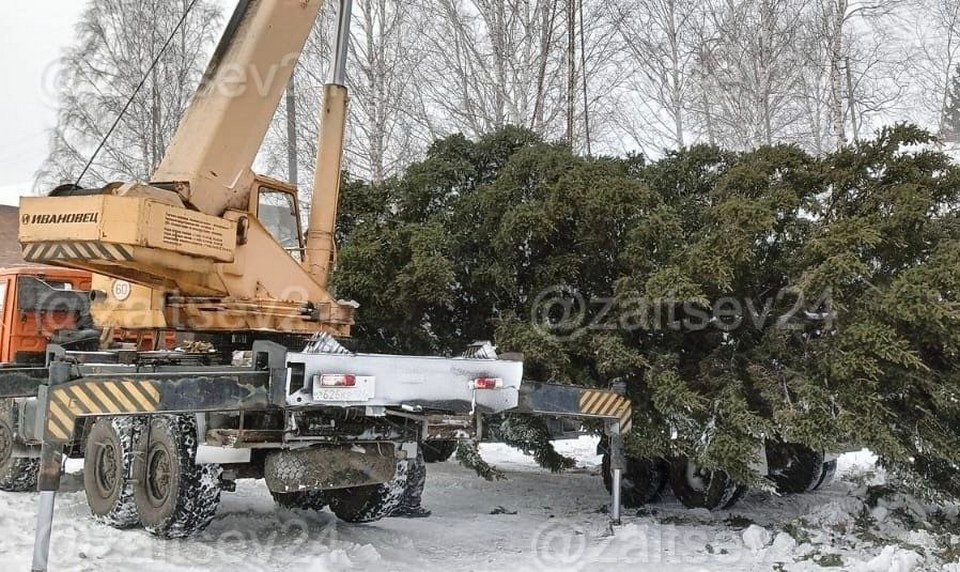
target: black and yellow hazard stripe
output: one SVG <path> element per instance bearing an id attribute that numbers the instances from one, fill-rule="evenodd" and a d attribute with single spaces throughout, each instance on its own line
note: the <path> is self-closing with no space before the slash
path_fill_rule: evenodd
<path id="1" fill-rule="evenodd" d="M 628 398 L 609 391 L 595 390 L 587 390 L 582 393 L 579 400 L 580 414 L 608 418 L 615 418 L 619 420 L 621 433 L 628 433 L 632 427 L 632 419 L 633 411 L 632 404 Z"/>
<path id="2" fill-rule="evenodd" d="M 68 442 L 73 438 L 77 417 L 115 414 L 149 413 L 158 411 L 160 403 L 160 392 L 152 382 L 123 380 L 106 381 L 83 381 L 52 388 L 48 395 L 47 434 L 60 442 Z"/>
<path id="3" fill-rule="evenodd" d="M 108 261 L 113 262 L 133 261 L 133 252 L 128 246 L 98 242 L 40 242 L 23 246 L 23 258 L 29 262 L 41 262 L 61 260 Z"/>

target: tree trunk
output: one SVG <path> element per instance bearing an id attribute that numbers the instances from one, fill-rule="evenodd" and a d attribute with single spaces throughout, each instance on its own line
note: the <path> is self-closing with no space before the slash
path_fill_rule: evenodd
<path id="1" fill-rule="evenodd" d="M 847 0 L 836 0 L 833 5 L 834 13 L 830 15 L 831 19 L 830 56 L 831 123 L 834 136 L 838 147 L 846 143 L 843 93 L 844 95 L 843 81 L 844 45 L 843 39 L 844 25 L 848 3 Z"/>
<path id="2" fill-rule="evenodd" d="M 567 0 L 568 35 L 567 58 L 567 66 L 568 76 L 566 97 L 567 109 L 567 118 L 566 139 L 571 148 L 574 148 L 576 106 L 577 77 L 576 60 L 576 21 L 577 17 L 576 4 L 576 0 Z"/>

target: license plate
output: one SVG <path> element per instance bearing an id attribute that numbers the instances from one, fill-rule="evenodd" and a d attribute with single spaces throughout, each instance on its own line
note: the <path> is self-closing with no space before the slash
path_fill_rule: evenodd
<path id="1" fill-rule="evenodd" d="M 335 388 L 331 387 L 315 386 L 313 392 L 314 401 L 319 402 L 354 402 L 367 401 L 373 399 L 374 395 L 374 379 L 370 377 L 357 377 L 356 386 L 347 388 Z"/>

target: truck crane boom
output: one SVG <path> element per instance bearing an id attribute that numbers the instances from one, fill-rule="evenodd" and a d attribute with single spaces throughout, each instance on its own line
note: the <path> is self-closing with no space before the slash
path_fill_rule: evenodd
<path id="1" fill-rule="evenodd" d="M 297 190 L 289 184 L 253 174 L 252 165 L 323 4 L 322 0 L 241 0 L 168 150 L 149 183 L 114 183 L 100 189 L 60 189 L 47 198 L 23 198 L 20 239 L 27 261 L 83 269 L 117 279 L 145 285 L 165 294 L 164 324 L 137 325 L 195 332 L 269 332 L 306 335 L 324 332 L 339 336 L 349 335 L 354 307 L 335 300 L 329 291 L 348 95 L 344 86 L 347 40 L 338 43 L 333 83 L 327 84 L 309 231 L 304 245 Z M 111 299 L 112 289 L 104 289 L 94 297 L 93 316 L 104 326 L 127 327 L 121 301 Z M 340 9 L 340 37 L 348 38 L 349 2 Z"/>

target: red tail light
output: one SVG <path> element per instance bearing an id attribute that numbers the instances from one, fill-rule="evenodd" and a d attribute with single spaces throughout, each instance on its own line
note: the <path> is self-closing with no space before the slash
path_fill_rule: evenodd
<path id="1" fill-rule="evenodd" d="M 474 380 L 473 387 L 477 390 L 489 390 L 501 388 L 503 387 L 503 378 L 478 378 Z"/>
<path id="2" fill-rule="evenodd" d="M 324 374 L 319 377 L 320 385 L 326 387 L 356 387 L 356 376 L 349 374 Z"/>

